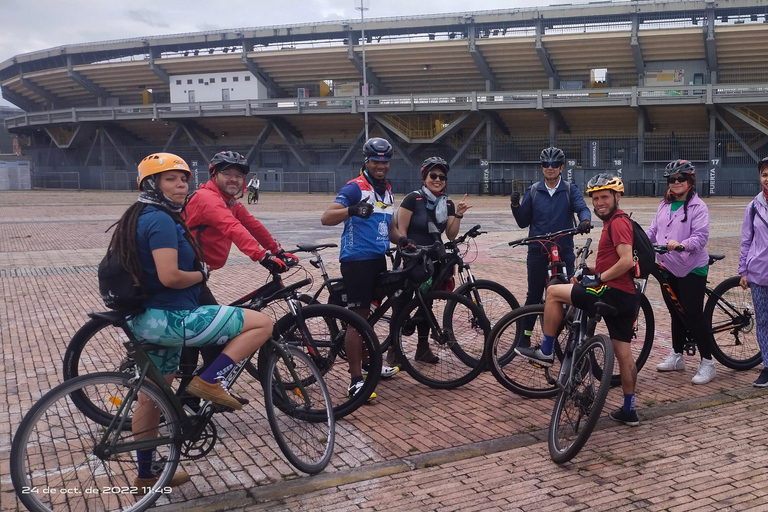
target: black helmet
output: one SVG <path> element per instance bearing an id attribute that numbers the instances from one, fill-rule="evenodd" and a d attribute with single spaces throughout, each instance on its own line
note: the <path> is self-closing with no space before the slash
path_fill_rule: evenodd
<path id="1" fill-rule="evenodd" d="M 434 156 L 426 159 L 422 164 L 421 168 L 421 172 L 422 180 L 425 179 L 426 175 L 432 167 L 438 166 L 442 167 L 446 175 L 448 174 L 449 170 L 449 165 L 446 160 L 440 157 Z"/>
<path id="2" fill-rule="evenodd" d="M 666 167 L 663 176 L 666 178 L 673 174 L 694 175 L 696 174 L 696 170 L 694 166 L 690 161 L 686 160 L 679 159 L 669 163 Z"/>
<path id="3" fill-rule="evenodd" d="M 543 150 L 540 155 L 540 162 L 555 162 L 561 165 L 565 162 L 565 156 L 564 152 L 560 149 L 556 147 L 548 147 Z"/>
<path id="4" fill-rule="evenodd" d="M 242 173 L 247 175 L 249 171 L 249 166 L 245 157 L 236 152 L 230 151 L 222 151 L 214 155 L 209 165 L 209 170 L 212 176 L 216 173 L 232 166 L 238 166 Z"/>
<path id="5" fill-rule="evenodd" d="M 366 161 L 370 160 L 388 162 L 391 160 L 393 153 L 393 147 L 388 141 L 382 138 L 375 137 L 367 140 L 363 147 L 363 154 Z"/>
<path id="6" fill-rule="evenodd" d="M 759 161 L 758 164 L 758 172 L 761 172 L 762 168 L 768 165 L 768 157 L 765 157 Z"/>

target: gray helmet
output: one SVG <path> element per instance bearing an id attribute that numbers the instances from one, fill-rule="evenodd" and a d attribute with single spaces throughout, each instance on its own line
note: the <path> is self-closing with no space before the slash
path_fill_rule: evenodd
<path id="1" fill-rule="evenodd" d="M 553 162 L 557 163 L 561 165 L 565 162 L 565 156 L 564 152 L 560 149 L 556 147 L 548 147 L 543 150 L 540 155 L 540 163 L 549 162 Z"/>
<path id="2" fill-rule="evenodd" d="M 696 170 L 694 166 L 690 161 L 686 160 L 679 159 L 671 162 L 666 166 L 663 176 L 666 178 L 673 174 L 694 175 L 696 174 Z"/>

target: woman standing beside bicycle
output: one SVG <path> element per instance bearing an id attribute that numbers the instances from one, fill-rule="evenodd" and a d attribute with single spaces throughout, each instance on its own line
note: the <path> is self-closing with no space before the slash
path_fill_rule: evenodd
<path id="1" fill-rule="evenodd" d="M 406 195 L 400 205 L 397 215 L 397 227 L 411 241 L 417 245 L 428 246 L 441 239 L 441 235 L 444 231 L 450 240 L 458 235 L 463 214 L 472 206 L 465 204 L 466 196 L 456 205 L 445 191 L 448 177 L 449 165 L 442 157 L 430 157 L 423 162 L 421 168 L 422 188 Z M 414 360 L 431 364 L 437 364 L 440 358 L 430 350 L 427 328 L 423 336 L 421 327 Z M 388 364 L 394 364 L 394 350 L 391 346 L 387 356 Z M 436 268 L 434 275 L 439 274 Z"/>
<path id="2" fill-rule="evenodd" d="M 746 208 L 743 222 L 738 272 L 741 277 L 740 282 L 741 287 L 745 289 L 749 288 L 753 299 L 756 327 L 757 339 L 762 357 L 764 368 L 753 384 L 756 387 L 768 387 L 768 381 L 768 157 L 761 159 L 758 165 L 760 183 L 762 189 Z"/>
<path id="3" fill-rule="evenodd" d="M 708 255 L 706 248 L 709 235 L 709 215 L 707 206 L 696 193 L 696 171 L 693 164 L 686 160 L 675 160 L 666 166 L 664 175 L 668 183 L 668 189 L 647 232 L 650 242 L 666 246 L 669 252 L 657 256 L 674 294 L 678 297 L 684 314 L 701 357 L 701 361 L 692 380 L 693 384 L 706 384 L 714 378 L 716 372 L 710 345 L 710 338 L 703 312 L 703 306 L 708 270 Z M 663 288 L 661 293 L 670 312 L 673 351 L 657 366 L 657 370 L 663 372 L 685 370 L 683 354 L 686 337 L 686 327 L 677 315 L 672 313 L 675 305 Z"/>
<path id="4" fill-rule="evenodd" d="M 195 376 L 186 390 L 194 396 L 237 410 L 242 407 L 217 380 L 236 362 L 252 354 L 270 338 L 273 324 L 267 315 L 252 310 L 223 306 L 199 306 L 200 285 L 208 278 L 200 249 L 180 215 L 188 191 L 191 172 L 186 162 L 175 154 L 157 153 L 145 157 L 138 166 L 139 199 L 126 211 L 118 222 L 107 253 L 115 254 L 136 283 L 141 283 L 145 298 L 142 307 L 146 309 L 126 322 L 137 338 L 143 342 L 165 346 L 164 350 L 149 352 L 149 356 L 170 384 L 177 370 L 182 346 L 228 345 L 200 376 Z M 132 428 L 135 440 L 156 437 L 161 412 L 146 395 L 141 394 L 133 417 Z M 139 488 L 151 487 L 158 480 L 152 469 L 154 450 L 137 450 L 138 475 L 133 485 Z M 190 480 L 186 473 L 179 471 L 170 482 L 171 487 Z"/>

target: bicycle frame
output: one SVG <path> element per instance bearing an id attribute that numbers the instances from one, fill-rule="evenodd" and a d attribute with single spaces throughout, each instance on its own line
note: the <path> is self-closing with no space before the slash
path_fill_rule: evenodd
<path id="1" fill-rule="evenodd" d="M 560 249 L 556 241 L 560 237 L 576 234 L 577 230 L 573 228 L 563 230 L 538 236 L 533 236 L 509 242 L 509 246 L 529 245 L 533 243 L 538 243 L 547 253 L 548 258 L 547 273 L 547 280 L 545 285 L 543 299 L 546 297 L 546 287 L 555 283 L 568 283 L 565 261 L 561 259 L 559 251 Z"/>

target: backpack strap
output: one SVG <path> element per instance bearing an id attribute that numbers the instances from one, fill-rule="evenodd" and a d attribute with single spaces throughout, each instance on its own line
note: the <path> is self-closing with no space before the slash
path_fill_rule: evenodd
<path id="1" fill-rule="evenodd" d="M 768 221 L 758 212 L 753 200 L 751 210 L 752 217 L 752 221 L 754 224 L 754 220 L 755 214 L 768 228 Z"/>
<path id="2" fill-rule="evenodd" d="M 608 227 L 608 234 L 609 238 L 611 241 L 612 244 L 613 242 L 611 231 L 611 230 L 613 222 L 612 220 L 610 224 Z M 624 217 L 630 219 L 629 215 L 625 214 L 619 214 L 615 216 L 617 217 Z"/>

